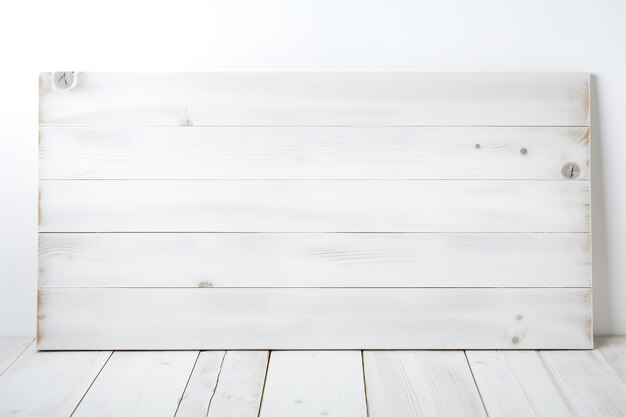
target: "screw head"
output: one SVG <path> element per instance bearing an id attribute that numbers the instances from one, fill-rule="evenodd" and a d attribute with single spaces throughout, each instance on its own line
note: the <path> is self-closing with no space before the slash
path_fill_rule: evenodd
<path id="1" fill-rule="evenodd" d="M 577 178 L 580 174 L 581 171 L 579 166 L 575 163 L 573 162 L 569 162 L 564 165 L 561 170 L 561 173 L 563 177 L 569 179 L 573 179 Z"/>
<path id="2" fill-rule="evenodd" d="M 52 88 L 57 91 L 68 91 L 72 89 L 76 86 L 77 82 L 77 72 L 53 72 L 51 80 L 52 80 Z"/>

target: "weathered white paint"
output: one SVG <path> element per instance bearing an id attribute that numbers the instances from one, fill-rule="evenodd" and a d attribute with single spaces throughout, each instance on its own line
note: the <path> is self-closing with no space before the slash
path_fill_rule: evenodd
<path id="1" fill-rule="evenodd" d="M 550 128 L 384 127 L 242 127 L 97 127 L 71 128 L 41 128 L 39 175 L 40 179 L 558 179 L 565 180 L 561 169 L 572 161 L 581 169 L 577 179 L 588 179 L 590 173 L 589 128 L 554 127 Z"/>
<path id="2" fill-rule="evenodd" d="M 626 382 L 619 377 L 600 351 L 594 350 L 592 351 L 550 351 L 540 352 L 540 356 L 565 399 L 570 404 L 570 409 L 579 416 L 592 417 L 626 417 Z"/>
<path id="3" fill-rule="evenodd" d="M 573 417 L 578 415 L 569 408 L 567 402 L 561 395 L 537 352 L 503 351 L 467 351 L 466 354 L 483 401 L 489 417 L 525 417 L 529 416 L 542 417 Z"/>
<path id="4" fill-rule="evenodd" d="M 269 352 L 265 351 L 203 351 L 198 358 L 176 413 L 176 417 L 258 417 L 261 400 L 265 381 Z"/>
<path id="5" fill-rule="evenodd" d="M 224 357 L 218 384 L 209 407 L 207 417 L 258 417 L 264 388 L 269 356 L 269 351 L 228 351 Z"/>
<path id="6" fill-rule="evenodd" d="M 53 88 L 49 73 L 40 76 L 40 310 L 40 344 L 41 348 L 259 348 L 378 348 L 382 347 L 479 348 L 582 348 L 590 346 L 590 218 L 589 75 L 582 73 L 255 72 L 231 73 L 138 74 L 79 73 L 69 88 Z"/>
<path id="7" fill-rule="evenodd" d="M 39 285 L 43 287 L 561 287 L 582 287 L 591 285 L 590 234 L 584 233 L 225 233 L 41 233 L 39 237 Z"/>
<path id="8" fill-rule="evenodd" d="M 170 417 L 174 415 L 185 386 L 198 355 L 197 351 L 182 351 L 178 352 L 114 352 L 107 364 L 87 393 L 74 413 L 73 417 L 124 417 L 128 416 L 137 417 Z"/>
<path id="9" fill-rule="evenodd" d="M 34 342 L 32 338 L 21 338 L 16 337 L 12 338 L 0 338 L 0 374 L 1 376 L 27 348 L 27 347 Z"/>
<path id="10" fill-rule="evenodd" d="M 40 231 L 45 232 L 291 232 L 588 232 L 590 227 L 589 185 L 587 181 L 429 181 L 409 180 L 387 181 L 316 180 L 250 181 L 246 180 L 210 181 L 75 180 L 71 181 L 41 181 L 40 186 Z"/>
<path id="11" fill-rule="evenodd" d="M 368 417 L 487 417 L 463 351 L 363 351 L 364 374 L 367 390 Z"/>
<path id="12" fill-rule="evenodd" d="M 348 125 L 549 126 L 589 126 L 589 75 L 585 73 L 529 73 L 361 72 L 217 72 L 213 73 L 81 73 L 76 87 L 68 92 L 52 91 L 49 72 L 40 74 L 39 124 L 46 126 L 100 125 L 152 125 L 171 126 L 234 125 Z"/>
<path id="13" fill-rule="evenodd" d="M 626 337 L 612 336 L 614 337 L 599 337 L 595 339 L 595 348 L 599 349 L 606 358 L 607 360 L 616 371 L 619 376 L 626 382 Z"/>
<path id="14" fill-rule="evenodd" d="M 0 417 L 65 417 L 70 416 L 110 356 L 111 352 L 96 351 L 92 352 L 37 352 L 36 347 L 33 343 L 0 377 Z"/>
<path id="15" fill-rule="evenodd" d="M 40 349 L 99 349 L 114 345 L 116 349 L 222 349 L 226 346 L 236 349 L 390 349 L 394 348 L 405 349 L 485 349 L 494 348 L 523 349 L 590 348 L 592 344 L 591 327 L 591 290 L 587 288 L 500 289 L 488 288 L 399 288 L 270 289 L 254 288 L 227 289 L 223 288 L 41 288 L 40 293 L 38 345 Z"/>
<path id="16" fill-rule="evenodd" d="M 278 351 L 271 354 L 260 417 L 328 416 L 357 417 L 367 417 L 366 401 L 364 385 L 361 351 Z"/>

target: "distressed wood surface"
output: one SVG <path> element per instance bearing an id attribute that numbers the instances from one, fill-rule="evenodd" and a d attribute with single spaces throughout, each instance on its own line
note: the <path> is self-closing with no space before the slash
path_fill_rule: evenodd
<path id="1" fill-rule="evenodd" d="M 43 233 L 39 237 L 39 285 L 43 287 L 560 287 L 591 287 L 590 235 L 586 233 L 264 233 L 71 233 L 67 234 Z"/>
<path id="2" fill-rule="evenodd" d="M 258 417 L 261 400 L 265 381 L 269 352 L 265 351 L 205 351 L 201 352 L 188 383 L 175 417 Z"/>
<path id="3" fill-rule="evenodd" d="M 419 128 L 397 127 L 378 128 L 330 127 L 207 127 L 188 128 L 113 127 L 86 128 L 44 128 L 40 130 L 40 148 L 39 175 L 41 179 L 558 179 L 565 180 L 561 169 L 571 161 L 581 168 L 578 179 L 588 179 L 590 171 L 589 128 Z"/>
<path id="4" fill-rule="evenodd" d="M 331 416 L 354 417 L 367 417 L 366 401 L 363 376 L 361 351 L 280 351 L 272 352 L 260 416 L 261 417 Z"/>
<path id="5" fill-rule="evenodd" d="M 391 181 L 309 180 L 277 181 L 200 181 L 77 180 L 73 181 L 41 181 L 40 186 L 40 232 L 365 232 L 589 232 L 589 184 L 585 181 L 417 181 L 405 180 Z"/>
<path id="6" fill-rule="evenodd" d="M 1 376 L 33 342 L 33 338 L 14 337 L 12 338 L 0 338 L 0 374 Z"/>
<path id="7" fill-rule="evenodd" d="M 621 417 L 626 416 L 626 383 L 617 374 L 600 351 L 550 351 L 540 352 L 541 357 L 555 382 L 573 411 L 580 417 Z"/>
<path id="8" fill-rule="evenodd" d="M 34 343 L 0 376 L 0 417 L 67 417 L 71 415 L 77 405 L 107 361 L 112 352 L 37 352 Z"/>
<path id="9" fill-rule="evenodd" d="M 559 388 L 555 385 L 550 374 L 536 351 L 467 351 L 466 354 L 484 405 L 490 417 L 573 417 L 577 415 L 569 408 L 567 403 L 560 394 Z"/>
<path id="10" fill-rule="evenodd" d="M 211 402 L 215 393 L 216 385 L 219 377 L 221 373 L 226 351 L 201 351 L 198 356 L 176 411 L 175 417 L 206 417 Z"/>
<path id="11" fill-rule="evenodd" d="M 174 415 L 185 386 L 198 355 L 197 351 L 182 351 L 178 352 L 143 352 L 139 354 L 132 352 L 114 352 L 111 358 L 75 411 L 72 417 L 123 417 L 127 416 L 140 417 L 170 417 Z"/>
<path id="12" fill-rule="evenodd" d="M 439 72 L 302 72 L 133 73 L 79 73 L 76 87 L 69 91 L 54 91 L 51 87 L 50 73 L 41 73 L 40 81 L 39 121 L 44 126 L 109 125 L 160 125 L 164 126 L 239 125 L 362 125 L 539 126 L 589 126 L 589 73 Z"/>
<path id="13" fill-rule="evenodd" d="M 363 355 L 369 417 L 487 417 L 463 351 L 364 351 Z"/>
<path id="14" fill-rule="evenodd" d="M 615 337 L 597 337 L 595 340 L 595 348 L 599 349 L 620 377 L 626 382 L 626 337 L 613 336 Z"/>
<path id="15" fill-rule="evenodd" d="M 588 348 L 592 347 L 591 322 L 591 290 L 582 288 L 507 289 L 479 288 L 386 288 L 282 289 L 242 288 L 236 289 L 214 288 L 41 288 L 40 293 L 38 345 L 40 349 L 98 349 L 114 346 L 118 349 L 222 349 L 226 346 L 236 349 L 389 349 L 393 348 L 406 349 L 485 349 Z"/>

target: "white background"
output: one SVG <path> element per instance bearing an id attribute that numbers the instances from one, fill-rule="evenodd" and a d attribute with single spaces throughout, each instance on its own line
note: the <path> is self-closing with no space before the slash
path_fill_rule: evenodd
<path id="1" fill-rule="evenodd" d="M 37 132 L 37 78 L 40 71 L 69 70 L 132 71 L 275 70 L 364 70 L 495 71 L 585 71 L 593 73 L 593 253 L 595 334 L 626 334 L 626 173 L 626 2 L 622 0 L 532 0 L 516 1 L 459 0 L 399 1 L 343 0 L 171 1 L 80 1 L 70 0 L 37 2 L 22 0 L 2 2 L 0 13 L 0 335 L 34 335 L 36 316 Z"/>

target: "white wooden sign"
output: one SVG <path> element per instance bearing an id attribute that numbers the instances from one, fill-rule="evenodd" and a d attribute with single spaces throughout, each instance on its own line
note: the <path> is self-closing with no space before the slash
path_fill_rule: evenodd
<path id="1" fill-rule="evenodd" d="M 589 75 L 580 73 L 250 72 L 209 73 L 60 73 L 40 75 L 40 210 L 38 346 L 40 350 L 116 349 L 551 349 L 592 348 L 590 226 Z"/>

